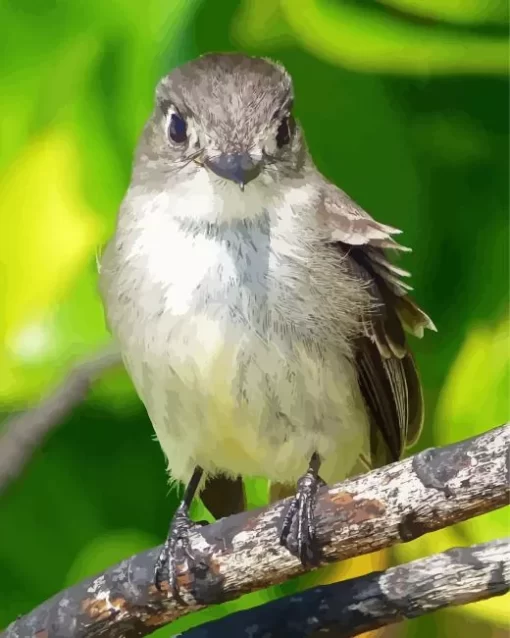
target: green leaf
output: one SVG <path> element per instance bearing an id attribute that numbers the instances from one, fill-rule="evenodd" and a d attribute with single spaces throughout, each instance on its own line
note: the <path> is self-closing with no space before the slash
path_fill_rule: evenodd
<path id="1" fill-rule="evenodd" d="M 356 71 L 376 73 L 433 75 L 438 74 L 506 74 L 508 70 L 508 56 L 509 50 L 507 38 L 452 29 L 437 24 L 434 28 L 411 21 L 405 21 L 399 16 L 354 2 L 327 2 L 323 0 L 280 0 L 279 9 L 295 40 L 306 49 L 324 61 Z M 258 1 L 251 11 L 243 9 L 241 16 L 245 18 L 245 26 L 238 21 L 236 25 L 236 32 L 242 41 L 250 45 L 259 45 L 275 40 L 274 12 L 265 5 L 274 5 L 273 0 Z M 271 18 L 271 28 L 267 41 L 263 28 L 253 28 L 252 23 L 263 24 L 263 16 Z M 254 18 L 255 12 L 260 13 L 260 17 Z"/>
<path id="2" fill-rule="evenodd" d="M 244 487 L 246 500 L 248 509 L 251 509 L 265 506 L 269 504 L 269 496 L 270 482 L 264 478 L 244 478 Z"/>
<path id="3" fill-rule="evenodd" d="M 504 321 L 496 326 L 477 325 L 471 329 L 451 369 L 439 399 L 434 425 L 434 432 L 438 445 L 446 445 L 479 434 L 488 429 L 504 423 L 509 417 L 510 355 L 509 324 Z"/>
<path id="4" fill-rule="evenodd" d="M 406 12 L 429 19 L 449 21 L 453 23 L 463 24 L 506 23 L 508 19 L 508 3 L 504 0 L 385 0 L 379 0 L 383 3 L 400 11 Z"/>

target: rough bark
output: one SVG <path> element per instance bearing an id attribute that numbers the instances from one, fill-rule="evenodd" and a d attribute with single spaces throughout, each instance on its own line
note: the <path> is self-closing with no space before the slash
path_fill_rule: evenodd
<path id="1" fill-rule="evenodd" d="M 288 499 L 267 508 L 236 515 L 203 528 L 192 536 L 191 545 L 198 562 L 190 567 L 181 555 L 179 583 L 181 594 L 189 604 L 186 608 L 179 604 L 167 590 L 160 595 L 152 585 L 153 568 L 159 548 L 135 556 L 95 577 L 62 592 L 10 626 L 2 636 L 6 638 L 86 637 L 101 636 L 129 638 L 146 635 L 186 613 L 282 582 L 303 572 L 300 562 L 278 542 L 280 525 L 289 503 Z M 477 437 L 447 447 L 427 450 L 407 459 L 322 490 L 316 508 L 317 534 L 321 550 L 321 564 L 341 560 L 412 540 L 424 534 L 507 505 L 510 493 L 509 472 L 510 425 L 504 425 Z"/>
<path id="2" fill-rule="evenodd" d="M 309 638 L 327 635 L 331 632 L 336 638 L 345 638 L 436 611 L 443 608 L 470 603 L 507 593 L 510 587 L 510 538 L 470 547 L 457 548 L 384 571 L 304 591 L 227 617 L 180 634 L 181 638 Z"/>

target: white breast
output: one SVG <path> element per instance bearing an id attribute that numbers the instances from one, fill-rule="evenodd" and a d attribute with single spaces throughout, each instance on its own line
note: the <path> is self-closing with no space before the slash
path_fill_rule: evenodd
<path id="1" fill-rule="evenodd" d="M 321 310 L 311 307 L 303 282 L 296 283 L 296 273 L 284 265 L 287 256 L 302 249 L 289 243 L 274 217 L 284 225 L 292 222 L 293 211 L 274 208 L 267 213 L 269 225 L 242 225 L 234 207 L 242 200 L 241 220 L 249 200 L 253 220 L 271 203 L 255 191 L 239 201 L 238 188 L 230 200 L 212 188 L 210 196 L 182 198 L 182 193 L 172 191 L 155 197 L 133 192 L 130 206 L 144 206 L 145 223 L 134 226 L 117 253 L 110 246 L 103 267 L 116 275 L 104 275 L 109 320 L 124 352 L 127 367 L 149 414 L 168 460 L 172 476 L 186 481 L 196 463 L 209 472 L 264 476 L 283 482 L 293 482 L 303 472 L 312 453 L 317 450 L 325 459 L 323 478 L 340 478 L 350 471 L 367 438 L 368 426 L 351 363 L 340 351 L 326 347 L 295 330 L 296 322 L 282 310 L 281 295 L 303 299 L 302 316 Z M 190 210 L 178 210 L 182 202 L 194 206 L 192 218 L 209 220 L 220 200 L 223 214 L 231 222 L 219 236 L 189 231 L 181 220 L 190 217 Z"/>

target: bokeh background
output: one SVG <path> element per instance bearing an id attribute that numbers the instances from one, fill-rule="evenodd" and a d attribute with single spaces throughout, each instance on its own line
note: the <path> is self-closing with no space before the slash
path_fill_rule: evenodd
<path id="1" fill-rule="evenodd" d="M 115 215 L 129 180 L 132 152 L 142 126 L 150 111 L 156 79 L 177 64 L 210 50 L 240 50 L 281 59 L 295 78 L 296 108 L 318 167 L 380 220 L 404 229 L 405 244 L 415 248 L 401 263 L 412 271 L 416 298 L 435 320 L 439 331 L 413 343 L 422 373 L 429 416 L 419 447 L 448 444 L 498 425 L 508 418 L 509 360 L 508 323 L 508 6 L 506 0 L 335 0 L 36 0 L 0 0 L 0 409 L 4 417 L 35 404 L 63 379 L 71 364 L 110 343 L 96 289 L 96 254 L 113 230 Z M 61 589 L 163 539 L 177 496 L 167 488 L 164 460 L 146 415 L 123 371 L 106 373 L 71 417 L 48 436 L 18 480 L 5 487 L 0 497 L 0 627 Z M 190 616 L 154 634 L 167 637 L 203 620 L 321 581 L 331 581 L 446 549 L 503 536 L 508 529 L 508 513 L 502 510 L 389 551 L 351 561 L 247 599 Z M 506 635 L 508 596 L 437 614 L 396 627 L 389 632 L 400 636 Z"/>

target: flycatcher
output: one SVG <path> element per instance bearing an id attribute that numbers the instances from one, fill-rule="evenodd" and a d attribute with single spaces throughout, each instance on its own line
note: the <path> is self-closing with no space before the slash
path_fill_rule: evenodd
<path id="1" fill-rule="evenodd" d="M 387 250 L 406 250 L 393 239 L 401 231 L 375 221 L 340 189 L 326 180 L 313 164 L 300 127 L 292 115 L 293 91 L 291 79 L 281 64 L 237 54 L 208 54 L 182 66 L 163 78 L 157 87 L 154 111 L 144 130 L 136 154 L 131 183 L 120 209 L 115 234 L 104 253 L 100 270 L 100 286 L 109 326 L 119 343 L 128 372 L 146 408 L 164 452 L 172 479 L 187 483 L 184 498 L 173 519 L 154 575 L 158 586 L 168 568 L 170 586 L 176 590 L 175 551 L 179 543 L 189 552 L 190 503 L 206 477 L 263 476 L 282 485 L 297 485 L 296 494 L 281 528 L 281 541 L 305 563 L 314 562 L 314 506 L 318 486 L 396 460 L 418 436 L 424 419 L 421 386 L 404 331 L 421 337 L 425 328 L 435 329 L 430 319 L 408 296 L 407 273 L 389 262 Z"/>

